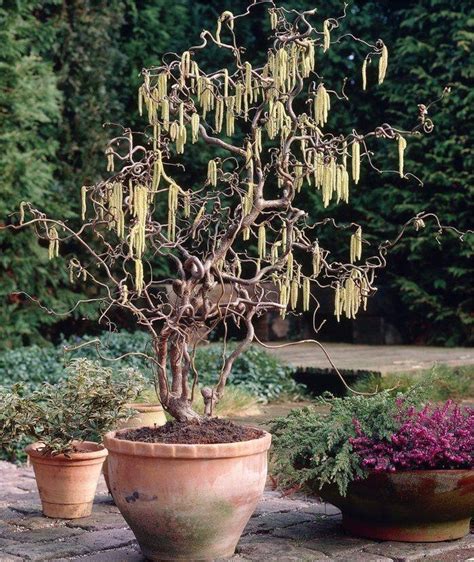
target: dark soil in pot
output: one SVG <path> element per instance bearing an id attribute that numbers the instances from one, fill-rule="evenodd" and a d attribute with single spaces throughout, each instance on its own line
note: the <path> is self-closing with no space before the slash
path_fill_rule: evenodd
<path id="1" fill-rule="evenodd" d="M 162 426 L 150 427 L 144 427 L 120 431 L 115 435 L 118 439 L 151 443 L 188 444 L 217 444 L 241 442 L 257 439 L 263 436 L 264 432 L 255 428 L 238 425 L 230 421 L 217 418 L 209 418 L 201 421 L 183 422 L 171 421 Z"/>

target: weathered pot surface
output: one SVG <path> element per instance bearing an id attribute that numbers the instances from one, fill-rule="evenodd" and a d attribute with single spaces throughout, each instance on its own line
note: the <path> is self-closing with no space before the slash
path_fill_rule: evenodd
<path id="1" fill-rule="evenodd" d="M 258 439 L 242 442 L 219 444 L 174 444 L 134 442 L 115 438 L 116 432 L 110 432 L 105 437 L 104 442 L 109 451 L 109 475 L 111 490 L 116 504 L 135 535 L 143 553 L 149 560 L 209 560 L 228 557 L 233 554 L 240 536 L 263 493 L 267 472 L 267 454 L 271 441 L 271 435 L 266 432 Z"/>
<path id="2" fill-rule="evenodd" d="M 371 473 L 367 479 L 353 482 L 349 486 L 346 497 L 342 497 L 335 486 L 324 486 L 320 491 L 315 484 L 314 491 L 325 500 L 340 508 L 343 516 L 343 526 L 349 533 L 362 537 L 383 540 L 415 542 L 435 542 L 456 539 L 468 535 L 471 517 L 474 512 L 474 470 L 421 470 L 389 473 Z"/>
<path id="3" fill-rule="evenodd" d="M 67 519 L 86 517 L 90 515 L 97 486 L 103 463 L 107 455 L 107 451 L 104 446 L 96 443 L 86 441 L 74 444 L 80 448 L 80 452 L 55 455 L 45 455 L 41 453 L 42 443 L 34 443 L 27 446 L 26 451 L 32 463 L 42 504 L 43 514 L 48 517 Z"/>

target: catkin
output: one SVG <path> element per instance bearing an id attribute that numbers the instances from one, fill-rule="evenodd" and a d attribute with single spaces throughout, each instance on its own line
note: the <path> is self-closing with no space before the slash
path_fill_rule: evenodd
<path id="1" fill-rule="evenodd" d="M 169 103 L 167 99 L 163 99 L 161 103 L 161 118 L 163 123 L 163 127 L 165 131 L 169 131 L 170 126 L 169 113 Z"/>
<path id="2" fill-rule="evenodd" d="M 297 306 L 299 289 L 298 282 L 294 279 L 293 279 L 290 286 L 290 298 L 291 308 L 295 310 Z"/>
<path id="3" fill-rule="evenodd" d="M 252 95 L 252 67 L 251 63 L 247 61 L 246 63 L 245 61 L 245 89 L 246 95 Z"/>
<path id="4" fill-rule="evenodd" d="M 113 172 L 114 170 L 114 164 L 113 149 L 111 148 L 107 148 L 106 152 L 107 160 L 107 172 Z"/>
<path id="5" fill-rule="evenodd" d="M 191 124 L 192 142 L 193 144 L 198 141 L 199 135 L 199 130 L 200 118 L 198 113 L 194 113 L 191 118 Z"/>
<path id="6" fill-rule="evenodd" d="M 49 244 L 48 251 L 48 256 L 50 260 L 54 258 L 59 256 L 59 239 L 57 229 L 53 226 L 49 228 L 48 233 Z"/>
<path id="7" fill-rule="evenodd" d="M 270 18 L 270 24 L 272 29 L 276 29 L 276 28 L 278 24 L 278 16 L 276 10 L 272 9 L 269 10 Z"/>
<path id="8" fill-rule="evenodd" d="M 143 264 L 141 260 L 142 259 L 135 259 L 135 287 L 137 291 L 138 296 L 141 296 L 141 294 L 143 290 L 144 281 L 143 272 Z"/>
<path id="9" fill-rule="evenodd" d="M 84 221 L 86 217 L 87 207 L 86 194 L 87 196 L 87 187 L 82 185 L 81 190 L 81 219 Z"/>
<path id="10" fill-rule="evenodd" d="M 259 226 L 258 233 L 258 254 L 260 259 L 263 259 L 265 257 L 266 245 L 266 232 L 265 225 L 263 224 Z"/>
<path id="11" fill-rule="evenodd" d="M 340 318 L 342 310 L 341 287 L 339 283 L 340 282 L 338 282 L 335 289 L 334 306 L 334 313 L 338 322 L 340 321 Z"/>
<path id="12" fill-rule="evenodd" d="M 358 140 L 354 140 L 352 147 L 352 176 L 355 184 L 358 184 L 360 177 L 360 143 Z"/>
<path id="13" fill-rule="evenodd" d="M 323 43 L 323 52 L 325 52 L 329 49 L 330 45 L 330 30 L 329 26 L 330 24 L 329 20 L 325 20 L 323 24 L 323 38 L 324 36 Z"/>
<path id="14" fill-rule="evenodd" d="M 211 186 L 217 186 L 217 165 L 215 160 L 211 159 L 208 163 L 207 177 L 208 181 Z"/>
<path id="15" fill-rule="evenodd" d="M 378 82 L 380 84 L 382 84 L 385 78 L 387 70 L 388 64 L 388 50 L 385 44 L 384 44 L 382 48 L 381 55 L 379 59 L 379 63 Z"/>
<path id="16" fill-rule="evenodd" d="M 407 146 L 407 142 L 405 138 L 400 135 L 398 135 L 398 144 L 399 166 L 399 174 L 402 179 L 404 176 L 404 153 Z"/>
<path id="17" fill-rule="evenodd" d="M 121 288 L 121 304 L 123 305 L 127 304 L 128 300 L 128 293 L 129 295 L 128 288 L 128 287 L 125 283 Z"/>
<path id="18" fill-rule="evenodd" d="M 138 90 L 138 107 L 139 115 L 142 116 L 143 114 L 143 86 L 139 86 L 141 87 Z"/>
<path id="19" fill-rule="evenodd" d="M 360 260 L 362 253 L 362 231 L 361 227 L 358 227 L 355 233 L 351 236 L 350 245 L 350 262 L 354 264 L 356 260 Z"/>
<path id="20" fill-rule="evenodd" d="M 173 242 L 175 241 L 176 227 L 176 215 L 178 207 L 178 197 L 179 187 L 173 182 L 169 185 L 168 200 L 168 239 Z"/>
<path id="21" fill-rule="evenodd" d="M 308 277 L 304 277 L 303 282 L 303 311 L 309 311 L 310 305 L 311 288 L 310 287 L 310 280 Z"/>
<path id="22" fill-rule="evenodd" d="M 362 88 L 365 92 L 367 85 L 367 58 L 365 58 L 363 62 L 362 69 Z"/>
<path id="23" fill-rule="evenodd" d="M 26 202 L 24 201 L 23 200 L 20 204 L 20 224 L 21 226 L 24 222 L 25 218 L 25 210 Z"/>
<path id="24" fill-rule="evenodd" d="M 318 276 L 321 270 L 321 251 L 319 247 L 319 245 L 316 241 L 313 252 L 312 266 L 313 264 L 313 276 L 316 277 Z"/>
<path id="25" fill-rule="evenodd" d="M 219 97 L 216 102 L 215 115 L 215 129 L 219 134 L 222 130 L 223 121 L 224 113 L 224 101 L 222 97 Z"/>
<path id="26" fill-rule="evenodd" d="M 316 94 L 314 98 L 314 118 L 317 126 L 324 126 L 326 123 L 328 118 L 328 114 L 330 107 L 330 98 L 329 94 L 323 84 L 320 84 L 317 89 Z"/>
<path id="27" fill-rule="evenodd" d="M 181 57 L 181 63 L 180 67 L 181 73 L 183 80 L 187 78 L 187 77 L 190 73 L 191 69 L 191 56 L 189 51 L 184 51 Z"/>

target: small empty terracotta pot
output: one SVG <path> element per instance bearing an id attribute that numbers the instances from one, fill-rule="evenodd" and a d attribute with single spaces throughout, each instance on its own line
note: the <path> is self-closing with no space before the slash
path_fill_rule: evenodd
<path id="1" fill-rule="evenodd" d="M 66 519 L 73 519 L 90 516 L 94 498 L 103 463 L 108 453 L 104 446 L 96 443 L 86 441 L 74 444 L 81 451 L 58 455 L 42 454 L 41 449 L 44 445 L 40 443 L 34 443 L 27 446 L 26 450 L 34 470 L 36 481 L 42 504 L 43 514 L 48 517 Z"/>
<path id="2" fill-rule="evenodd" d="M 128 408 L 136 411 L 136 415 L 118 424 L 117 429 L 132 428 L 136 428 L 146 426 L 152 426 L 156 425 L 161 426 L 165 424 L 167 420 L 163 408 L 160 404 L 138 403 L 131 403 L 126 405 Z M 103 466 L 103 473 L 107 488 L 110 494 L 109 478 L 108 475 L 108 464 L 106 459 Z"/>
<path id="3" fill-rule="evenodd" d="M 126 421 L 120 423 L 117 429 L 142 427 L 143 426 L 164 425 L 167 420 L 163 408 L 160 404 L 138 403 L 129 403 L 127 407 L 136 411 L 136 415 Z"/>

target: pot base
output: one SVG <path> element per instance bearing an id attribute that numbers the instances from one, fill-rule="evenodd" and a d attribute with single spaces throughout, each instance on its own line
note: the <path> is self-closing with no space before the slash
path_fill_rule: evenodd
<path id="1" fill-rule="evenodd" d="M 78 504 L 59 504 L 42 501 L 42 509 L 43 513 L 46 517 L 58 519 L 76 519 L 90 516 L 92 512 L 93 502 L 89 502 Z"/>
<path id="2" fill-rule="evenodd" d="M 409 525 L 400 523 L 384 523 L 379 521 L 365 520 L 347 515 L 343 515 L 343 527 L 348 533 L 359 537 L 387 541 L 416 542 L 438 542 L 459 539 L 467 535 L 470 530 L 470 518 L 455 521 L 437 522 L 413 522 Z"/>

